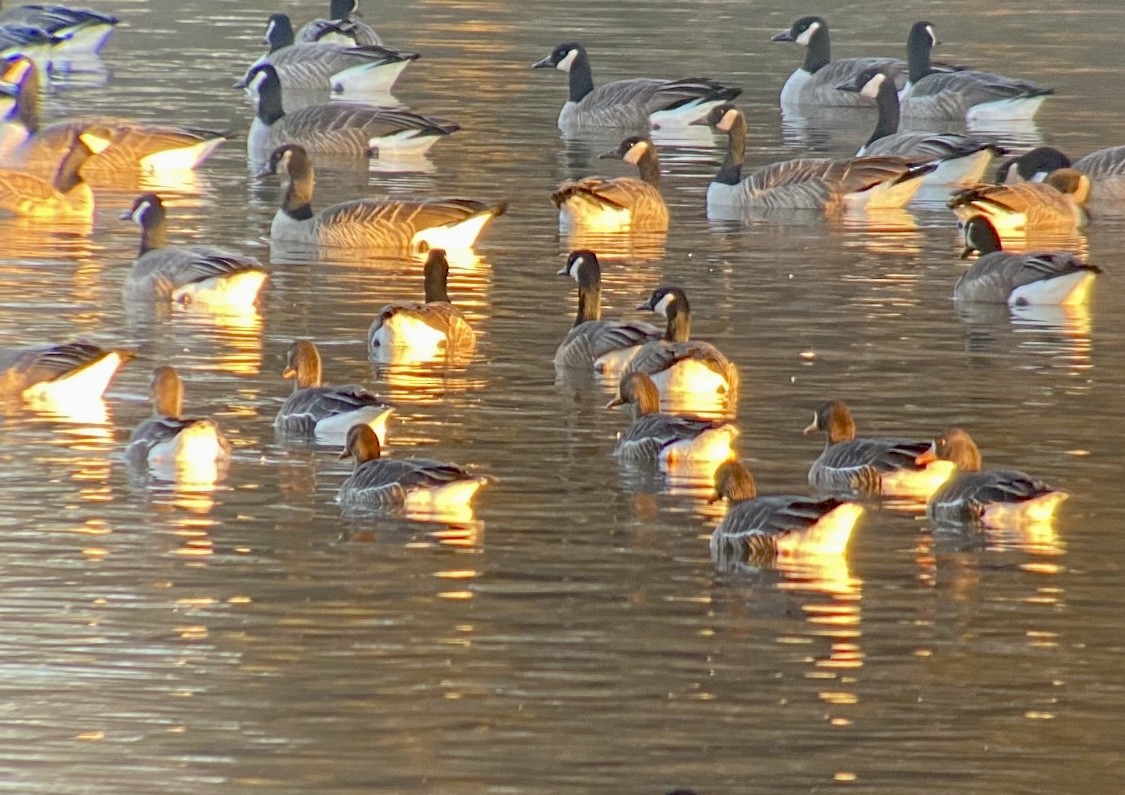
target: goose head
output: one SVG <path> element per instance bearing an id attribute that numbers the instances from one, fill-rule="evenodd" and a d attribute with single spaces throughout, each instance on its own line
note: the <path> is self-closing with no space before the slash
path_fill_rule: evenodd
<path id="1" fill-rule="evenodd" d="M 287 379 L 295 378 L 294 392 L 303 388 L 320 386 L 322 381 L 322 362 L 316 346 L 311 340 L 301 339 L 295 341 L 289 346 L 286 356 L 286 364 L 281 373 L 282 378 Z"/>
<path id="2" fill-rule="evenodd" d="M 1001 239 L 992 223 L 985 216 L 975 215 L 963 224 L 964 249 L 961 254 L 961 259 L 966 259 L 974 252 L 979 252 L 981 255 L 1003 250 Z"/>
<path id="3" fill-rule="evenodd" d="M 796 20 L 789 29 L 781 31 L 772 37 L 770 41 L 781 42 L 791 42 L 807 47 L 814 37 L 828 36 L 828 25 L 822 17 L 808 16 Z"/>
<path id="4" fill-rule="evenodd" d="M 557 272 L 557 276 L 568 276 L 572 278 L 579 284 L 600 284 L 601 270 L 597 255 L 591 250 L 582 249 L 570 252 L 565 266 Z"/>
<path id="5" fill-rule="evenodd" d="M 634 404 L 636 411 L 636 417 L 659 412 L 660 396 L 657 388 L 651 377 L 642 371 L 624 373 L 619 381 L 617 394 L 605 406 L 608 410 L 625 404 Z"/>
<path id="6" fill-rule="evenodd" d="M 893 80 L 885 67 L 875 66 L 864 69 L 856 75 L 853 79 L 835 86 L 837 90 L 859 94 L 864 97 L 875 99 L 878 95 L 883 85 L 889 81 L 893 87 Z"/>
<path id="7" fill-rule="evenodd" d="M 1055 147 L 1037 147 L 1020 156 L 1006 160 L 998 168 L 996 182 L 1003 183 L 1044 181 L 1049 174 L 1057 170 L 1071 167 L 1071 159 Z"/>
<path id="8" fill-rule="evenodd" d="M 359 423 L 349 428 L 346 436 L 344 449 L 339 455 L 339 459 L 354 458 L 356 468 L 368 461 L 378 459 L 381 454 L 381 447 L 377 434 L 368 424 Z"/>
<path id="9" fill-rule="evenodd" d="M 718 502 L 725 498 L 733 503 L 753 499 L 757 496 L 755 481 L 752 474 L 744 464 L 738 461 L 726 461 L 716 468 L 713 479 L 714 489 L 709 502 Z"/>
<path id="10" fill-rule="evenodd" d="M 532 68 L 554 68 L 565 72 L 569 72 L 575 61 L 585 53 L 583 46 L 575 42 L 566 42 L 556 46 L 548 55 L 532 64 Z"/>
<path id="11" fill-rule="evenodd" d="M 637 165 L 644 159 L 655 152 L 653 144 L 649 139 L 642 136 L 632 136 L 623 140 L 618 147 L 599 154 L 599 159 L 617 159 L 622 160 L 632 165 Z"/>
<path id="12" fill-rule="evenodd" d="M 183 384 L 175 368 L 171 366 L 165 365 L 154 369 L 150 387 L 155 415 L 160 416 L 177 418 L 181 416 L 183 400 Z"/>
<path id="13" fill-rule="evenodd" d="M 804 428 L 803 433 L 807 435 L 819 432 L 827 432 L 829 444 L 855 439 L 856 430 L 855 424 L 849 408 L 843 401 L 833 400 L 819 406 L 814 413 L 813 422 Z"/>
<path id="14" fill-rule="evenodd" d="M 730 103 L 723 103 L 711 109 L 707 115 L 690 123 L 690 125 L 707 126 L 718 132 L 725 133 L 731 132 L 742 118 L 742 112 L 734 105 Z"/>
<path id="15" fill-rule="evenodd" d="M 268 46 L 271 53 L 277 50 L 294 44 L 295 37 L 291 21 L 288 15 L 280 13 L 274 13 L 268 18 L 266 31 L 262 43 Z"/>
<path id="16" fill-rule="evenodd" d="M 916 459 L 916 464 L 922 465 L 937 459 L 952 461 L 960 472 L 979 472 L 981 468 L 981 454 L 975 442 L 967 432 L 958 428 L 954 428 L 932 443 L 929 449 L 921 454 Z"/>

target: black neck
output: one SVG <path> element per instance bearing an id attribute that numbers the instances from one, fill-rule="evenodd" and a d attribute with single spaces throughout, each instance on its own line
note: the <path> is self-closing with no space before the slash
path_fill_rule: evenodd
<path id="1" fill-rule="evenodd" d="M 645 182 L 657 188 L 660 187 L 661 176 L 659 159 L 653 147 L 649 146 L 645 151 L 643 155 L 637 163 L 640 178 Z"/>
<path id="2" fill-rule="evenodd" d="M 314 214 L 311 205 L 314 189 L 314 175 L 311 165 L 306 162 L 291 160 L 288 166 L 288 181 L 282 203 L 281 208 L 289 217 L 295 220 L 302 221 L 312 218 Z"/>
<path id="3" fill-rule="evenodd" d="M 914 84 L 933 72 L 931 57 L 932 41 L 927 33 L 924 41 L 911 42 L 911 46 L 907 47 L 908 75 L 909 81 Z"/>
<path id="4" fill-rule="evenodd" d="M 268 38 L 268 42 L 270 47 L 269 52 L 271 53 L 295 43 L 295 36 L 290 19 L 284 15 L 279 15 L 271 21 L 272 28 Z"/>
<path id="5" fill-rule="evenodd" d="M 594 86 L 590 64 L 587 54 L 584 49 L 579 48 L 569 70 L 569 100 L 577 103 L 594 90 Z"/>
<path id="6" fill-rule="evenodd" d="M 355 0 L 331 0 L 330 5 L 330 19 L 337 21 L 347 19 L 352 12 L 356 4 Z"/>
<path id="7" fill-rule="evenodd" d="M 23 78 L 16 87 L 16 118 L 32 135 L 39 130 L 40 114 L 39 104 L 40 98 L 39 80 L 36 67 L 32 64 L 28 66 Z"/>
<path id="8" fill-rule="evenodd" d="M 829 63 L 831 58 L 830 53 L 830 37 L 826 23 L 821 22 L 820 27 L 812 36 L 807 46 L 802 68 L 809 72 L 814 73 Z"/>
<path id="9" fill-rule="evenodd" d="M 424 277 L 424 294 L 426 303 L 440 302 L 451 303 L 447 288 L 448 266 L 444 261 L 427 261 Z"/>
<path id="10" fill-rule="evenodd" d="M 281 85 L 276 72 L 267 73 L 266 79 L 262 81 L 258 88 L 259 95 L 258 100 L 258 117 L 266 126 L 271 125 L 284 116 Z"/>
<path id="11" fill-rule="evenodd" d="M 61 193 L 67 193 L 82 181 L 79 169 L 92 153 L 81 140 L 76 139 L 60 163 L 53 181 L 53 186 Z"/>
<path id="12" fill-rule="evenodd" d="M 900 121 L 900 106 L 898 96 L 893 79 L 887 75 L 880 86 L 876 99 L 878 117 L 876 126 L 866 145 L 870 145 L 879 139 L 898 132 Z"/>
<path id="13" fill-rule="evenodd" d="M 741 113 L 736 117 L 728 134 L 728 143 L 727 152 L 723 163 L 713 181 L 729 185 L 737 185 L 741 180 L 741 171 L 744 158 L 746 141 L 746 122 Z"/>
<path id="14" fill-rule="evenodd" d="M 152 250 L 164 247 L 166 239 L 166 219 L 164 211 L 152 206 L 148 212 L 148 216 L 144 219 L 139 250 L 140 255 Z"/>

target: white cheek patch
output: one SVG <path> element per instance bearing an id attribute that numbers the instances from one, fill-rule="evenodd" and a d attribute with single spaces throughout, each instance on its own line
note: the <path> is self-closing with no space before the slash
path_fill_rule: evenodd
<path id="1" fill-rule="evenodd" d="M 260 88 L 267 79 L 267 74 L 263 71 L 257 74 L 250 83 L 248 87 L 256 91 L 260 91 Z"/>
<path id="2" fill-rule="evenodd" d="M 817 412 L 814 411 L 812 424 L 811 422 L 812 427 L 817 428 L 819 427 L 819 418 Z"/>
<path id="3" fill-rule="evenodd" d="M 586 264 L 586 260 L 585 257 L 577 257 L 569 269 L 569 274 L 573 279 L 577 281 L 579 277 L 578 275 L 582 266 Z"/>
<path id="4" fill-rule="evenodd" d="M 110 144 L 110 140 L 106 138 L 99 136 L 89 132 L 84 132 L 78 136 L 82 143 L 94 154 L 98 154 L 105 150 Z"/>
<path id="5" fill-rule="evenodd" d="M 814 22 L 796 38 L 796 43 L 803 46 L 808 46 L 811 39 L 820 28 L 821 27 L 819 22 Z"/>
<path id="6" fill-rule="evenodd" d="M 560 60 L 556 67 L 559 71 L 569 72 L 572 65 L 578 54 L 578 50 L 572 48 L 564 58 Z"/>
<path id="7" fill-rule="evenodd" d="M 662 297 L 654 307 L 654 311 L 655 311 L 664 316 L 667 317 L 667 311 L 670 305 L 674 302 L 675 298 L 674 293 L 668 293 Z"/>
<path id="8" fill-rule="evenodd" d="M 275 32 L 277 25 L 276 21 L 270 20 L 264 37 L 268 40 L 272 39 L 273 35 Z"/>
<path id="9" fill-rule="evenodd" d="M 292 153 L 290 150 L 286 150 L 282 155 L 278 162 L 278 170 L 288 174 L 290 162 L 292 157 Z"/>
<path id="10" fill-rule="evenodd" d="M 131 215 L 131 220 L 138 224 L 143 224 L 143 219 L 152 206 L 150 202 L 146 201 L 139 204 L 134 210 Z"/>
<path id="11" fill-rule="evenodd" d="M 635 144 L 627 151 L 623 159 L 628 163 L 636 166 L 648 150 L 649 146 L 647 143 L 642 141 Z"/>
<path id="12" fill-rule="evenodd" d="M 926 30 L 930 37 L 931 41 L 931 46 L 935 46 L 938 44 L 935 32 L 933 26 L 927 26 Z"/>
<path id="13" fill-rule="evenodd" d="M 860 92 L 862 96 L 874 99 L 878 94 L 881 87 L 885 81 L 885 75 L 881 73 L 877 73 L 870 79 L 866 82 Z"/>
<path id="14" fill-rule="evenodd" d="M 723 132 L 729 132 L 732 128 L 737 117 L 740 111 L 733 109 L 726 112 L 718 124 L 716 125 L 717 129 Z"/>

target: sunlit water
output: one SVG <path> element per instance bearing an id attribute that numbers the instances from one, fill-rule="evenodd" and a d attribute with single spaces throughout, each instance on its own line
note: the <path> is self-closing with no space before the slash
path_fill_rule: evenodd
<path id="1" fill-rule="evenodd" d="M 799 434 L 817 403 L 836 396 L 852 404 L 861 431 L 928 437 L 956 424 L 971 429 L 990 465 L 1023 468 L 1073 492 L 1055 526 L 1022 533 L 938 533 L 909 506 L 871 506 L 844 561 L 717 574 L 705 541 L 723 509 L 706 504 L 704 486 L 618 465 L 610 454 L 626 416 L 602 409 L 610 393 L 589 375 L 556 377 L 550 358 L 573 318 L 573 282 L 555 276 L 567 246 L 547 197 L 557 180 L 625 168 L 592 158 L 609 144 L 560 141 L 554 121 L 565 94 L 563 75 L 527 68 L 562 39 L 588 44 L 596 77 L 707 74 L 742 84 L 753 163 L 810 152 L 851 153 L 874 122 L 783 129 L 775 95 L 802 54 L 767 39 L 808 8 L 741 4 L 419 2 L 368 12 L 387 42 L 424 53 L 399 81 L 397 99 L 464 127 L 408 173 L 391 163 L 321 171 L 318 205 L 366 194 L 461 195 L 511 201 L 511 211 L 485 232 L 477 261 L 453 269 L 450 291 L 478 331 L 477 353 L 466 366 L 369 363 L 363 334 L 381 304 L 421 298 L 418 264 L 381 257 L 317 259 L 268 247 L 267 230 L 281 190 L 276 179 L 250 180 L 242 141 L 230 142 L 190 180 L 164 184 L 172 242 L 204 241 L 238 248 L 273 264 L 259 313 L 235 316 L 121 306 L 120 285 L 137 244 L 136 226 L 116 219 L 144 184 L 100 192 L 93 234 L 1 221 L 0 330 L 5 346 L 78 337 L 138 351 L 102 403 L 73 414 L 8 407 L 0 419 L 0 692 L 0 790 L 15 792 L 662 792 L 680 785 L 704 794 L 817 790 L 977 792 L 1116 791 L 1121 777 L 1122 511 L 1119 493 L 1123 335 L 1121 219 L 1098 217 L 1077 245 L 1106 270 L 1087 313 L 955 311 L 948 296 L 962 267 L 953 219 L 936 198 L 872 218 L 786 218 L 708 225 L 702 199 L 718 159 L 709 136 L 662 152 L 673 225 L 666 238 L 603 242 L 606 315 L 628 315 L 660 283 L 684 285 L 693 303 L 695 332 L 725 350 L 742 370 L 739 446 L 764 491 L 799 491 L 822 442 Z M 114 3 L 123 20 L 98 72 L 57 85 L 44 104 L 49 116 L 96 111 L 245 131 L 251 110 L 231 84 L 257 54 L 269 3 Z M 288 342 L 302 335 L 319 342 L 329 383 L 366 382 L 397 405 L 389 453 L 452 460 L 497 479 L 480 494 L 475 519 L 454 524 L 342 515 L 333 497 L 349 468 L 334 449 L 281 444 L 271 420 L 291 385 L 279 376 Z M 1021 74 L 1059 89 L 1015 144 L 1047 141 L 1075 155 L 1125 141 L 1125 103 L 1116 87 L 1122 10 L 1107 2 L 1027 14 L 956 2 L 925 10 L 944 42 L 941 58 Z M 214 487 L 155 485 L 125 467 L 124 439 L 146 414 L 150 369 L 167 362 L 183 373 L 188 411 L 216 416 L 236 448 L 229 474 Z M 835 54 L 898 53 L 917 9 L 881 2 L 832 7 Z M 280 8 L 304 20 L 307 3 Z"/>

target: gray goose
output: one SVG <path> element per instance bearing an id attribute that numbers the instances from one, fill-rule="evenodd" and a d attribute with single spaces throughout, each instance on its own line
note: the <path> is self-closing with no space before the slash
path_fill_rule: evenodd
<path id="1" fill-rule="evenodd" d="M 560 225 L 570 225 L 593 231 L 666 231 L 669 223 L 669 211 L 660 190 L 660 163 L 654 144 L 645 137 L 633 136 L 625 139 L 616 149 L 600 154 L 601 159 L 620 159 L 638 168 L 639 177 L 620 177 L 609 179 L 597 176 L 561 183 L 551 197 L 553 202 L 560 212 Z"/>
<path id="2" fill-rule="evenodd" d="M 356 45 L 381 45 L 381 39 L 372 28 L 356 16 L 358 9 L 358 0 L 330 0 L 329 19 L 314 19 L 301 27 L 297 33 L 296 40 L 303 43 L 332 41 L 342 43 L 352 43 Z"/>
<path id="3" fill-rule="evenodd" d="M 126 450 L 126 458 L 135 465 L 150 465 L 171 464 L 186 467 L 208 466 L 230 458 L 231 446 L 214 421 L 207 418 L 187 418 L 182 416 L 183 398 L 183 384 L 175 368 L 167 365 L 155 368 L 150 385 L 154 411 L 153 416 L 136 427 L 130 436 Z"/>
<path id="4" fill-rule="evenodd" d="M 86 401 L 101 397 L 121 366 L 134 358 L 134 353 L 122 350 L 107 350 L 90 343 L 78 341 L 66 343 L 0 350 L 0 399 L 22 397 L 28 400 L 62 401 L 73 400 Z"/>

